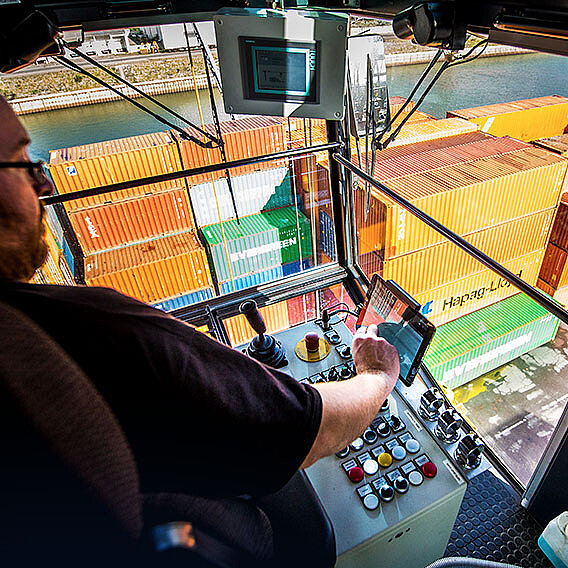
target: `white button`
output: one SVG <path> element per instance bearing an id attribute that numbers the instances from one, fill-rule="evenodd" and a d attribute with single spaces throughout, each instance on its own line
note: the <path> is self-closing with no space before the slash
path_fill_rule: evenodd
<path id="1" fill-rule="evenodd" d="M 415 439 L 409 439 L 406 443 L 405 445 L 408 452 L 414 454 L 419 452 L 421 447 L 419 442 Z"/>
<path id="2" fill-rule="evenodd" d="M 394 459 L 400 461 L 404 459 L 406 459 L 405 458 L 407 454 L 405 449 L 401 446 L 396 446 L 392 449 L 391 453 Z"/>
<path id="3" fill-rule="evenodd" d="M 363 502 L 365 508 L 369 510 L 373 510 L 377 509 L 379 505 L 379 501 L 378 497 L 374 494 L 369 494 L 364 497 Z"/>
<path id="4" fill-rule="evenodd" d="M 422 475 L 419 471 L 415 470 L 410 473 L 408 477 L 409 481 L 413 486 L 417 486 L 423 483 L 423 477 Z"/>
<path id="5" fill-rule="evenodd" d="M 358 451 L 362 449 L 364 445 L 364 443 L 363 439 L 359 437 L 360 438 L 356 438 L 350 445 L 350 446 L 354 451 Z"/>
<path id="6" fill-rule="evenodd" d="M 378 462 L 376 460 L 372 459 L 367 459 L 363 464 L 363 468 L 364 472 L 368 475 L 372 475 L 376 474 L 379 468 Z"/>

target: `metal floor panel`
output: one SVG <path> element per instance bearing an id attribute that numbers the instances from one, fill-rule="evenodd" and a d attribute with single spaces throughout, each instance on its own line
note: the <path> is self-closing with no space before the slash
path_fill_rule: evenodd
<path id="1" fill-rule="evenodd" d="M 525 568 L 552 568 L 552 565 L 536 544 L 542 530 L 527 512 L 520 505 L 520 498 L 514 490 L 498 478 L 489 470 L 472 479 L 468 487 L 448 544 L 444 556 L 466 556 L 508 563 Z"/>

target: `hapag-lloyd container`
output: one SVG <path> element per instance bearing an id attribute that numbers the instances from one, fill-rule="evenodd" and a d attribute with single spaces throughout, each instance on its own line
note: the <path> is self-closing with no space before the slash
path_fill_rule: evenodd
<path id="1" fill-rule="evenodd" d="M 278 267 L 285 263 L 293 262 L 312 255 L 311 234 L 308 219 L 299 211 L 292 207 L 288 207 L 241 218 L 239 223 L 234 220 L 202 228 L 202 232 L 211 266 L 218 282 L 225 282 Z"/>
<path id="2" fill-rule="evenodd" d="M 259 308 L 259 311 L 265 321 L 268 333 L 275 333 L 289 328 L 290 324 L 286 302 L 279 302 L 279 303 L 266 306 Z M 231 344 L 234 347 L 242 345 L 248 342 L 257 335 L 248 322 L 243 314 L 228 318 L 223 321 L 228 333 Z"/>
<path id="3" fill-rule="evenodd" d="M 480 309 L 518 293 L 518 289 L 489 269 L 484 269 L 477 273 L 449 284 L 421 294 L 417 294 L 415 298 L 421 305 L 421 312 L 433 323 L 438 326 Z M 537 282 L 537 278 L 544 253 L 542 249 L 517 259 L 502 263 L 503 266 L 529 284 L 534 286 Z"/>
<path id="4" fill-rule="evenodd" d="M 290 174 L 287 167 L 273 169 L 254 172 L 240 176 L 231 176 L 231 183 L 239 217 L 257 213 L 264 209 L 273 209 L 292 205 L 293 201 Z M 220 179 L 192 186 L 188 189 L 197 225 L 201 227 L 236 218 L 233 204 L 226 177 Z"/>
<path id="5" fill-rule="evenodd" d="M 440 222 L 455 233 L 463 235 L 556 206 L 562 187 L 568 164 L 568 160 L 535 147 L 506 154 L 482 159 L 415 175 L 389 180 L 386 185 L 424 212 Z M 359 240 L 365 244 L 363 251 L 385 249 L 385 258 L 393 258 L 440 242 L 444 238 L 402 207 L 373 191 L 374 200 L 370 206 L 376 209 L 367 223 L 359 223 Z"/>
<path id="6" fill-rule="evenodd" d="M 111 287 L 140 300 L 152 304 L 184 294 L 213 287 L 205 251 L 194 232 L 186 232 L 112 250 L 89 255 L 85 257 L 85 280 L 88 285 Z"/>
<path id="7" fill-rule="evenodd" d="M 228 161 L 258 156 L 282 151 L 286 149 L 284 133 L 283 119 L 271 117 L 249 117 L 232 121 L 228 121 L 220 123 Z M 211 149 L 203 148 L 191 141 L 185 140 L 176 132 L 172 132 L 172 136 L 178 141 L 183 167 L 186 169 L 221 163 L 222 159 L 219 149 Z M 264 163 L 255 164 L 232 169 L 231 173 L 236 176 L 268 168 L 281 167 L 285 163 L 270 162 L 269 167 Z M 189 185 L 207 182 L 225 176 L 224 170 L 212 173 L 194 176 L 187 179 Z M 194 129 L 185 129 L 198 139 L 205 140 L 204 136 Z M 216 136 L 214 125 L 209 124 L 204 127 L 206 131 Z"/>
<path id="8" fill-rule="evenodd" d="M 186 189 L 175 189 L 153 195 L 130 199 L 116 203 L 81 210 L 70 213 L 69 217 L 84 253 L 87 254 L 117 247 L 128 243 L 139 242 L 152 238 L 196 229 Z"/>
<path id="9" fill-rule="evenodd" d="M 481 271 L 484 267 L 478 261 L 449 241 L 445 242 L 405 255 L 384 261 L 382 276 L 386 279 L 392 279 L 413 296 L 432 290 Z M 555 209 L 545 211 L 463 236 L 465 240 L 501 264 L 528 254 L 545 248 Z"/>
<path id="10" fill-rule="evenodd" d="M 56 187 L 59 193 L 67 193 L 177 171 L 181 170 L 181 162 L 177 145 L 167 131 L 137 136 L 51 151 L 48 167 Z M 99 205 L 127 198 L 170 189 L 172 185 L 172 181 L 154 185 L 147 185 L 67 202 L 66 207 L 68 211 Z"/>
<path id="11" fill-rule="evenodd" d="M 503 365 L 531 350 L 546 343 L 555 337 L 560 321 L 524 294 L 517 294 L 504 300 L 438 327 L 431 344 L 424 358 L 424 363 L 437 381 L 450 388 L 455 388 Z"/>
<path id="12" fill-rule="evenodd" d="M 173 310 L 189 306 L 196 303 L 210 299 L 213 297 L 214 293 L 212 289 L 209 288 L 195 292 L 191 292 L 174 298 L 166 299 L 152 306 L 165 312 L 169 312 Z"/>
<path id="13" fill-rule="evenodd" d="M 460 117 L 478 125 L 482 131 L 498 136 L 508 135 L 521 140 L 528 141 L 562 134 L 568 124 L 568 98 L 556 95 L 470 108 L 447 112 L 447 117 Z"/>

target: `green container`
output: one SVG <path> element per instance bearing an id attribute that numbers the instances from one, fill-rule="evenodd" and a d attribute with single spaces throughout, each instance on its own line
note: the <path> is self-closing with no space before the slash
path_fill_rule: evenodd
<path id="1" fill-rule="evenodd" d="M 520 293 L 487 307 L 462 317 L 438 327 L 424 360 L 425 364 L 438 382 L 450 388 L 455 388 L 503 365 L 525 353 L 550 341 L 555 337 L 560 321 L 527 296 Z"/>
<path id="2" fill-rule="evenodd" d="M 263 212 L 241 218 L 239 223 L 235 220 L 207 226 L 201 229 L 210 265 L 218 282 L 225 282 L 236 278 L 266 271 L 284 264 L 310 257 L 312 253 L 310 225 L 308 219 L 293 207 L 287 207 L 275 210 Z"/>

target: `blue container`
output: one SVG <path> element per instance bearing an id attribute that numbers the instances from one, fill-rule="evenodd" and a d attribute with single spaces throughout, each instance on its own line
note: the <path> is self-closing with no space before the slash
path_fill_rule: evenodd
<path id="1" fill-rule="evenodd" d="M 232 282 L 230 281 L 219 283 L 220 290 L 222 294 L 225 294 L 255 286 L 273 281 L 283 277 L 284 275 L 283 266 L 280 266 L 264 271 L 235 279 Z"/>
<path id="2" fill-rule="evenodd" d="M 321 251 L 325 254 L 332 260 L 336 260 L 336 256 L 335 235 L 333 219 L 326 213 L 320 210 L 319 217 L 320 235 Z"/>
<path id="3" fill-rule="evenodd" d="M 301 261 L 301 267 L 300 265 L 300 261 L 296 261 L 291 263 L 289 263 L 282 265 L 283 272 L 283 276 L 286 276 L 298 273 L 299 272 L 311 268 L 311 258 L 306 258 Z"/>
<path id="4" fill-rule="evenodd" d="M 168 312 L 180 308 L 186 307 L 198 302 L 210 299 L 213 297 L 213 291 L 210 287 L 203 290 L 189 293 L 184 295 L 162 301 L 152 306 L 163 311 Z"/>

